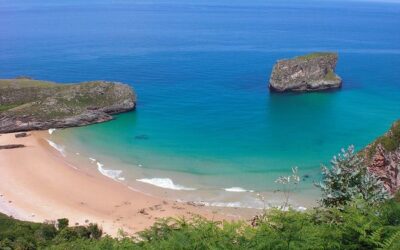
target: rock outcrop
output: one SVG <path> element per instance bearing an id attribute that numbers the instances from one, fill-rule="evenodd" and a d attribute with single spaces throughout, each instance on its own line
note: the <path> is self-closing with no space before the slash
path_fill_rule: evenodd
<path id="1" fill-rule="evenodd" d="M 135 109 L 136 101 L 136 96 L 131 87 L 125 84 L 114 82 L 99 81 L 87 82 L 76 84 L 59 84 L 51 82 L 41 81 L 23 78 L 21 79 L 14 79 L 0 80 L 0 133 L 17 132 L 35 130 L 43 130 L 51 128 L 62 128 L 87 125 L 111 120 L 113 114 L 129 111 Z"/>
<path id="2" fill-rule="evenodd" d="M 384 135 L 380 137 L 360 152 L 364 157 L 367 164 L 368 170 L 379 178 L 383 182 L 386 189 L 392 194 L 393 194 L 400 189 L 400 120 L 393 124 L 389 131 Z"/>
<path id="3" fill-rule="evenodd" d="M 318 91 L 336 88 L 340 88 L 343 80 L 337 75 L 335 73 L 335 68 L 337 63 L 338 57 L 337 53 L 323 52 L 325 53 L 314 53 L 289 59 L 281 60 L 277 61 L 273 68 L 269 83 L 269 87 L 271 91 L 280 92 L 297 92 Z"/>

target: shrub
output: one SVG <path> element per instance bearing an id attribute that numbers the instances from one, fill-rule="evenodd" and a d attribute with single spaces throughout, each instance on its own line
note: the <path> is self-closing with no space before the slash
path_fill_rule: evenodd
<path id="1" fill-rule="evenodd" d="M 60 218 L 62 219 L 58 219 L 57 222 L 57 227 L 59 231 L 60 229 L 60 231 L 67 227 L 68 227 L 69 223 L 69 220 L 65 218 Z"/>
<path id="2" fill-rule="evenodd" d="M 380 180 L 372 174 L 368 172 L 367 168 L 364 164 L 363 160 L 358 155 L 354 153 L 354 147 L 350 146 L 347 150 L 342 149 L 342 153 L 335 156 L 331 162 L 332 167 L 330 168 L 323 166 L 322 171 L 323 179 L 321 183 L 315 184 L 322 190 L 322 195 L 321 202 L 324 207 L 339 207 L 344 205 L 360 196 L 370 204 L 382 202 L 388 198 L 388 194 Z"/>

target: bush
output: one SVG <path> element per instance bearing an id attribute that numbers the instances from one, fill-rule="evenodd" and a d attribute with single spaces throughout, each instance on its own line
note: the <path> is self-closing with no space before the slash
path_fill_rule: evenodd
<path id="1" fill-rule="evenodd" d="M 335 156 L 331 162 L 332 167 L 330 168 L 323 166 L 322 171 L 323 179 L 321 183 L 315 184 L 322 190 L 322 195 L 321 202 L 324 207 L 338 207 L 343 206 L 359 197 L 372 205 L 384 201 L 390 197 L 379 179 L 372 174 L 368 172 L 367 168 L 364 164 L 363 160 L 358 155 L 354 153 L 354 147 L 350 146 L 346 151 L 342 149 L 342 153 Z"/>
<path id="2" fill-rule="evenodd" d="M 60 229 L 60 231 L 67 227 L 68 227 L 69 223 L 69 220 L 65 218 L 60 218 L 62 219 L 58 219 L 57 222 L 57 227 L 59 231 Z"/>

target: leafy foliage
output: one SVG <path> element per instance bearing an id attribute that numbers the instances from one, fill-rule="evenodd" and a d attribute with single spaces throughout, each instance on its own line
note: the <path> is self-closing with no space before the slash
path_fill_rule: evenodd
<path id="1" fill-rule="evenodd" d="M 0 213 L 0 249 L 42 249 L 51 246 L 61 244 L 68 242 L 73 242 L 77 240 L 92 239 L 99 239 L 102 234 L 102 230 L 95 224 L 90 224 L 86 226 L 82 226 L 68 227 L 68 219 L 63 218 L 56 221 L 58 222 L 39 223 L 27 222 L 16 220 Z"/>
<path id="2" fill-rule="evenodd" d="M 42 224 L 18 221 L 4 215 L 0 216 L 0 249 L 153 249 L 399 249 L 400 229 L 400 204 L 394 200 L 390 200 L 372 207 L 362 199 L 357 199 L 339 208 L 333 207 L 326 208 L 321 207 L 305 212 L 299 212 L 294 210 L 284 211 L 276 209 L 267 211 L 254 228 L 245 221 L 235 222 L 220 222 L 210 221 L 200 217 L 195 217 L 189 220 L 182 218 L 173 218 L 161 219 L 150 228 L 140 233 L 134 238 L 126 236 L 120 238 L 102 237 L 96 237 L 92 230 L 99 227 L 82 226 L 72 227 L 66 227 L 61 230 L 57 230 L 54 224 Z"/>
<path id="3" fill-rule="evenodd" d="M 351 146 L 346 150 L 342 149 L 342 153 L 334 157 L 331 162 L 332 168 L 322 167 L 323 181 L 315 185 L 317 185 L 322 191 L 322 197 L 321 202 L 323 206 L 330 207 L 339 207 L 359 197 L 371 204 L 382 202 L 388 198 L 388 194 L 380 180 L 372 174 L 368 172 L 367 168 L 364 164 L 363 159 L 353 152 L 355 147 Z"/>

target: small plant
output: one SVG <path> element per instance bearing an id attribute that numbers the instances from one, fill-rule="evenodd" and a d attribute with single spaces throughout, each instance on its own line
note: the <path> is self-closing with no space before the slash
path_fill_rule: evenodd
<path id="1" fill-rule="evenodd" d="M 282 191 L 285 198 L 284 205 L 283 203 L 282 210 L 285 210 L 289 208 L 289 202 L 291 193 L 297 189 L 297 185 L 299 184 L 300 180 L 300 178 L 298 174 L 298 167 L 293 167 L 292 170 L 292 174 L 288 176 L 282 176 L 276 179 L 275 182 L 282 185 L 283 187 L 283 191 Z"/>

